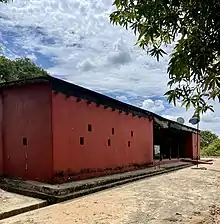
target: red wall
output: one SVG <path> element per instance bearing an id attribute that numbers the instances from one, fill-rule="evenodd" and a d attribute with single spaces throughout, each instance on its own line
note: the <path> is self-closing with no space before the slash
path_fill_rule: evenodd
<path id="1" fill-rule="evenodd" d="M 200 159 L 200 134 L 198 137 L 197 134 L 193 133 L 192 136 L 192 156 L 195 160 L 197 157 L 197 138 L 198 140 L 198 155 Z"/>
<path id="2" fill-rule="evenodd" d="M 188 159 L 189 158 L 196 159 L 197 157 L 197 134 L 195 133 L 189 133 L 189 135 L 187 139 L 186 150 Z M 199 143 L 198 147 L 199 151 L 198 149 L 199 159 L 200 157 L 200 136 L 198 136 L 198 143 Z"/>
<path id="3" fill-rule="evenodd" d="M 114 111 L 110 108 L 106 109 L 103 106 L 97 107 L 95 103 L 92 103 L 88 105 L 86 101 L 77 102 L 75 97 L 66 98 L 63 94 L 59 93 L 57 94 L 53 93 L 52 100 L 53 152 L 53 164 L 54 172 L 66 171 L 73 172 L 78 172 L 83 169 L 97 170 L 98 169 L 113 168 L 124 165 L 133 164 L 149 163 L 153 161 L 153 122 L 145 118 L 132 117 L 132 115 L 120 114 L 118 110 Z M 88 124 L 92 124 L 92 132 L 88 132 Z M 84 145 L 80 145 L 80 137 L 84 137 Z M 108 139 L 111 139 L 111 146 L 108 146 Z M 131 138 L 131 131 L 133 131 L 134 136 Z M 112 128 L 114 128 L 114 133 L 112 136 Z M 130 147 L 128 147 L 128 141 L 132 142 L 130 143 Z"/>
<path id="4" fill-rule="evenodd" d="M 8 175 L 38 180 L 38 179 L 45 180 L 50 178 L 52 174 L 52 152 L 51 117 L 51 90 L 48 84 L 30 84 L 28 85 L 16 86 L 7 88 L 3 92 L 3 130 L 4 162 L 4 173 Z M 25 145 L 25 137 L 27 140 L 27 145 Z"/>
<path id="5" fill-rule="evenodd" d="M 3 136 L 2 133 L 3 135 L 2 128 L 3 114 L 2 99 L 2 94 L 0 94 L 0 175 L 4 174 L 3 173 L 3 160 L 4 162 L 3 155 L 3 151 L 2 136 Z"/>

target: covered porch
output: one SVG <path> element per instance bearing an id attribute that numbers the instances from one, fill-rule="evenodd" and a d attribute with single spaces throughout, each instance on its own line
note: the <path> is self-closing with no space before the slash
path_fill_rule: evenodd
<path id="1" fill-rule="evenodd" d="M 185 128 L 185 130 L 176 124 L 174 125 L 167 125 L 163 123 L 154 122 L 153 132 L 153 136 L 154 146 L 153 155 L 154 161 L 175 160 L 177 160 L 187 158 L 192 158 L 193 156 L 193 146 L 194 148 L 193 141 L 193 133 L 189 131 Z"/>

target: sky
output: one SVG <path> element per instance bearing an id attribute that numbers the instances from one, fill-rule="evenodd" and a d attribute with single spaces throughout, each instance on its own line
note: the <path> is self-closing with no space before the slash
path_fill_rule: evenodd
<path id="1" fill-rule="evenodd" d="M 164 94 L 168 89 L 167 85 L 168 77 L 166 72 L 169 59 L 169 56 L 164 57 L 159 63 L 136 45 L 136 38 L 132 31 L 125 30 L 124 28 L 110 24 L 109 15 L 115 9 L 112 5 L 113 0 L 14 0 L 13 3 L 5 4 L 0 4 L 0 46 L 4 55 L 11 58 L 22 57 L 27 57 L 46 70 L 53 76 L 93 90 L 112 97 L 124 102 L 140 107 L 158 114 L 164 117 L 175 121 L 180 116 L 184 118 L 185 124 L 191 126 L 188 122 L 193 113 L 192 108 L 187 111 L 178 104 L 176 107 L 168 103 Z M 220 104 L 216 102 L 214 104 L 215 113 L 209 112 L 202 116 L 201 121 L 200 128 L 204 130 L 211 130 L 220 136 Z M 172 45 L 167 49 L 167 53 L 172 51 Z"/>

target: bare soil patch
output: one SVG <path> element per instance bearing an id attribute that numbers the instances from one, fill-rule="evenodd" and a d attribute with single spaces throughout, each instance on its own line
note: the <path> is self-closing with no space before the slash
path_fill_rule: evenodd
<path id="1" fill-rule="evenodd" d="M 195 169 L 189 168 L 139 181 L 116 188 L 55 205 L 26 213 L 7 219 L 0 221 L 0 224 L 31 224 L 43 224 L 45 223 L 58 224 L 62 223 L 67 224 L 71 224 L 75 223 L 80 224 L 142 224 L 169 224 L 173 223 L 178 224 L 182 223 L 197 224 L 220 224 L 220 159 L 215 159 L 213 165 L 199 165 L 199 167 L 205 167 L 208 169 Z"/>
<path id="2" fill-rule="evenodd" d="M 13 215 L 13 211 L 30 207 L 36 205 L 40 205 L 45 202 L 44 201 L 39 199 L 31 198 L 33 197 L 28 197 L 21 195 L 7 192 L 1 189 L 0 190 L 0 219 L 5 216 L 3 215 L 8 212 L 12 212 Z"/>

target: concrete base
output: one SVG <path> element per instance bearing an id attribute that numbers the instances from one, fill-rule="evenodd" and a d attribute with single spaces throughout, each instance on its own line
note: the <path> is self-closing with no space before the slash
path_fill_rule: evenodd
<path id="1" fill-rule="evenodd" d="M 9 191 L 18 193 L 47 200 L 50 204 L 78 197 L 92 193 L 109 188 L 124 184 L 152 176 L 162 174 L 184 168 L 188 167 L 193 165 L 191 163 L 183 162 L 172 163 L 162 164 L 158 167 L 153 167 L 145 169 L 133 171 L 128 172 L 119 174 L 112 175 L 96 178 L 78 181 L 61 184 L 53 185 L 33 181 L 29 181 L 10 179 L 3 178 L 3 179 L 0 183 L 0 188 L 9 190 Z"/>

